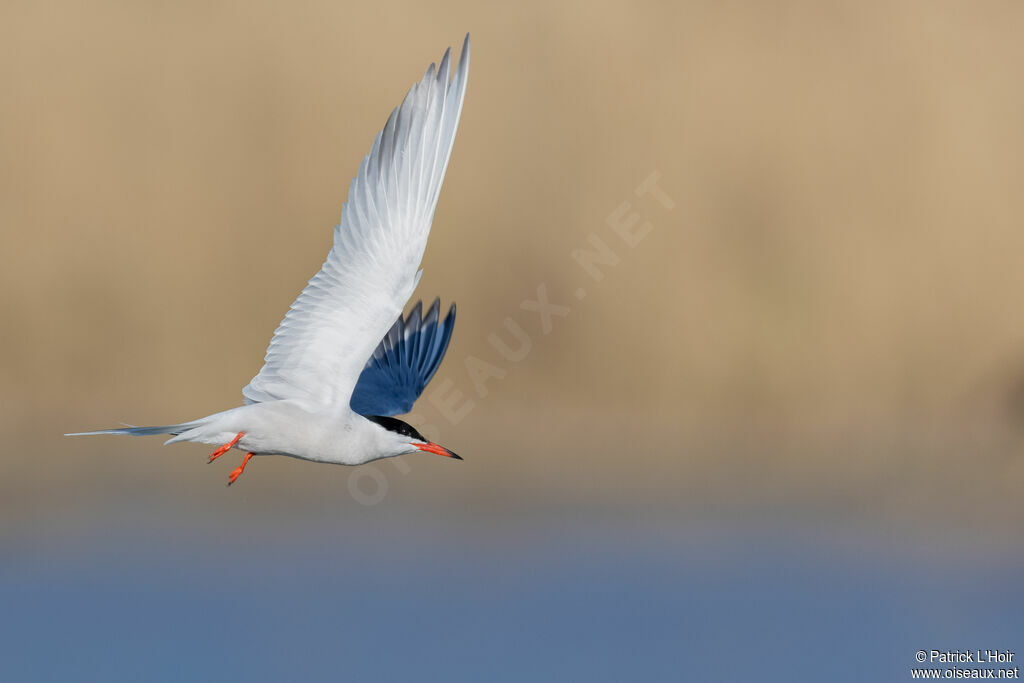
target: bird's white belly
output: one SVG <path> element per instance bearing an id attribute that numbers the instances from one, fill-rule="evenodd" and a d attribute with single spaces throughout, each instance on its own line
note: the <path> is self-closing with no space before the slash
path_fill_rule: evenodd
<path id="1" fill-rule="evenodd" d="M 189 440 L 216 445 L 228 443 L 240 432 L 245 432 L 235 448 L 260 455 L 283 455 L 318 462 L 353 464 L 360 462 L 357 455 L 360 450 L 358 430 L 353 429 L 353 419 L 363 419 L 351 413 L 339 415 L 305 409 L 297 401 L 289 400 L 243 406 L 217 415 L 195 435 L 190 435 Z"/>

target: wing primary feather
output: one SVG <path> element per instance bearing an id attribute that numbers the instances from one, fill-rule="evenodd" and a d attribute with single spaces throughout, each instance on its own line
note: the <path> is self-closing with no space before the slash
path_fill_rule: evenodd
<path id="1" fill-rule="evenodd" d="M 427 327 L 429 331 L 426 337 L 426 347 L 422 356 L 421 365 L 421 373 L 427 372 L 429 368 L 429 364 L 433 361 L 437 351 L 437 343 L 440 331 L 440 322 L 439 318 L 440 302 L 436 297 L 428 312 L 427 321 Z"/>
<path id="2" fill-rule="evenodd" d="M 435 298 L 425 318 L 425 329 L 426 347 L 425 351 L 420 358 L 420 370 L 425 371 L 436 354 L 439 338 L 437 333 L 439 321 L 440 299 Z"/>

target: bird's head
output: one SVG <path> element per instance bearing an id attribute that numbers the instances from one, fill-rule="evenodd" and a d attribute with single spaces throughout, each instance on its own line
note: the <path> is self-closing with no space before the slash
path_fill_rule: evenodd
<path id="1" fill-rule="evenodd" d="M 381 457 L 387 457 L 413 453 L 419 451 L 433 453 L 458 460 L 464 459 L 448 449 L 430 441 L 421 435 L 417 430 L 407 423 L 394 417 L 378 416 L 365 416 L 367 420 L 376 424 L 384 433 L 380 434 L 381 446 L 387 453 Z"/>

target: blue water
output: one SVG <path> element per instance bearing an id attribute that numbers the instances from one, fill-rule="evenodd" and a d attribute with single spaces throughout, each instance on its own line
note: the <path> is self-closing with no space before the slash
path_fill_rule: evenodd
<path id="1" fill-rule="evenodd" d="M 1024 561 L 933 557 L 925 560 L 884 548 L 841 552 L 819 539 L 781 532 L 676 529 L 671 523 L 633 527 L 604 523 L 555 525 L 539 520 L 518 526 L 481 523 L 450 530 L 443 520 L 311 528 L 301 520 L 278 522 L 271 531 L 256 523 L 206 527 L 198 540 L 185 528 L 143 524 L 94 529 L 19 544 L 0 566 L 0 679 L 5 681 L 216 680 L 639 680 L 872 681 L 907 680 L 917 649 L 1024 648 Z"/>

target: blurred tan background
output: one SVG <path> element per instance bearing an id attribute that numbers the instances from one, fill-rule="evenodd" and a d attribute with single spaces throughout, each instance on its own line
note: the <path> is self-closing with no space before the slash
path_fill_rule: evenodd
<path id="1" fill-rule="evenodd" d="M 128 500 L 203 516 L 263 513 L 275 515 L 381 514 L 385 509 L 456 515 L 606 514 L 619 520 L 721 518 L 832 521 L 877 530 L 912 527 L 925 542 L 956 531 L 1020 548 L 1024 434 L 1023 99 L 1024 7 L 1014 2 L 569 3 L 490 4 L 8 2 L 0 10 L 0 210 L 4 335 L 0 338 L 3 454 L 0 500 L 3 539 L 26 539 L 41 528 L 74 528 Z M 350 493 L 352 471 L 278 458 L 257 459 L 232 491 L 222 488 L 231 464 L 205 467 L 205 446 L 161 447 L 158 438 L 63 438 L 65 431 L 185 420 L 237 405 L 283 312 L 325 257 L 350 179 L 386 116 L 426 67 L 469 30 L 474 38 L 470 86 L 417 297 L 459 302 L 459 319 L 450 352 L 427 394 L 447 380 L 477 405 L 455 426 L 426 400 L 416 411 L 466 463 L 417 456 L 375 465 L 386 480 L 384 506 L 361 506 Z M 570 256 L 594 234 L 613 247 L 622 261 L 595 284 Z M 486 341 L 510 317 L 532 336 L 531 353 L 518 364 L 503 360 Z M 625 201 L 654 228 L 631 250 L 612 233 L 606 219 Z M 571 312 L 543 335 L 538 315 L 520 307 L 540 286 Z M 470 356 L 505 372 L 479 398 L 464 364 Z M 670 210 L 633 190 L 654 171 L 676 206 Z"/>

